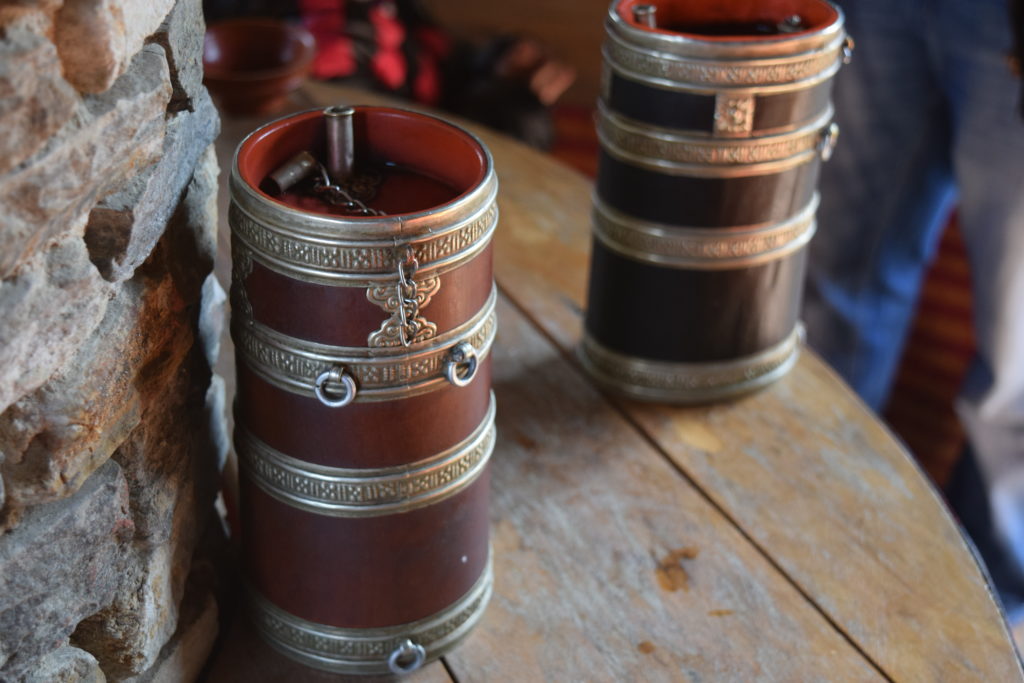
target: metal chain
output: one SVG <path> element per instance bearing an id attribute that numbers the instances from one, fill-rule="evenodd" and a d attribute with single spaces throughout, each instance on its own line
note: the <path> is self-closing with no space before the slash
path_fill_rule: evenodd
<path id="1" fill-rule="evenodd" d="M 398 308 L 400 319 L 399 335 L 403 346 L 408 346 L 414 341 L 422 326 L 418 320 L 420 304 L 418 294 L 418 287 L 414 279 L 419 264 L 412 247 L 408 244 L 400 248 L 396 244 L 396 255 L 398 278 L 397 290 L 398 298 Z"/>
<path id="2" fill-rule="evenodd" d="M 368 216 L 380 216 L 385 215 L 383 211 L 370 208 L 364 203 L 353 196 L 339 185 L 332 184 L 327 170 L 323 164 L 319 164 L 319 177 L 314 179 L 313 193 L 326 202 L 334 205 L 338 205 L 357 213 Z"/>

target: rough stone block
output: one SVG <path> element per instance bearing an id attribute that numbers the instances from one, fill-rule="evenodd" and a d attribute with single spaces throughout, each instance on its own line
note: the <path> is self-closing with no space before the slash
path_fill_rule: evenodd
<path id="1" fill-rule="evenodd" d="M 57 131 L 36 154 L 0 178 L 0 206 L 5 207 L 0 217 L 0 280 L 8 278 L 37 251 L 45 248 L 51 240 L 67 234 L 82 234 L 88 213 L 100 199 L 122 185 L 127 177 L 154 163 L 162 153 L 164 114 L 172 92 L 163 48 L 156 44 L 146 46 L 134 57 L 128 70 L 103 94 L 83 98 L 72 119 Z"/>
<path id="2" fill-rule="evenodd" d="M 180 683 L 184 681 L 193 681 L 197 679 L 212 649 L 218 633 L 218 607 L 212 593 L 208 592 L 202 595 L 192 596 L 186 594 L 183 603 L 177 631 L 173 637 L 162 650 L 159 658 L 151 668 L 139 676 L 126 679 L 123 683 Z"/>
<path id="3" fill-rule="evenodd" d="M 163 46 L 166 52 L 170 69 L 171 80 L 174 90 L 168 111 L 173 112 L 195 109 L 194 102 L 204 90 L 202 85 L 203 73 L 202 57 L 205 26 L 201 0 L 178 0 L 168 16 L 150 40 Z"/>
<path id="4" fill-rule="evenodd" d="M 67 644 L 69 636 L 81 620 L 110 604 L 120 584 L 125 552 L 134 532 L 134 525 L 129 514 L 127 485 L 119 465 L 111 460 L 96 471 L 72 497 L 30 510 L 20 527 L 0 537 L 0 651 L 0 680 L 16 680 L 37 669 L 39 657 Z"/>
<path id="5" fill-rule="evenodd" d="M 130 60 L 142 46 L 146 38 L 157 30 L 174 4 L 174 0 L 66 0 L 56 15 L 55 42 L 64 66 L 66 79 L 81 92 L 98 93 L 107 90 L 115 80 L 124 73 Z"/>
<path id="6" fill-rule="evenodd" d="M 100 276 L 89 260 L 85 245 L 80 238 L 72 236 L 35 255 L 11 278 L 0 280 L 0 366 L 0 411 L 5 410 L 15 400 L 40 386 L 60 367 L 67 363 L 96 328 L 104 316 L 112 289 Z"/>
<path id="7" fill-rule="evenodd" d="M 203 355 L 197 345 L 190 360 L 182 366 L 175 381 L 164 386 L 162 400 L 152 403 L 139 427 L 112 457 L 123 466 L 129 486 L 131 510 L 136 529 L 132 552 L 122 573 L 123 579 L 111 606 L 86 620 L 77 629 L 72 642 L 95 655 L 108 676 L 120 678 L 142 673 L 153 665 L 160 652 L 177 627 L 178 611 L 191 558 L 203 526 L 209 519 L 216 487 L 216 470 L 202 401 L 206 383 L 197 381 L 196 374 L 209 376 Z"/>
<path id="8" fill-rule="evenodd" d="M 38 151 L 50 137 L 71 118 L 79 101 L 78 93 L 64 80 L 60 60 L 55 48 L 47 37 L 52 30 L 52 23 L 48 14 L 39 10 L 7 7 L 0 9 L 0 130 L 5 131 L 0 138 L 0 174 L 5 173 Z"/>
<path id="9" fill-rule="evenodd" d="M 85 232 L 85 239 L 93 261 L 106 279 L 117 282 L 130 278 L 135 270 L 149 255 L 165 228 L 167 221 L 177 206 L 199 160 L 213 141 L 219 129 L 218 115 L 206 91 L 201 89 L 194 101 L 195 111 L 180 111 L 168 121 L 160 160 L 133 178 L 113 194 L 105 198 L 90 213 Z"/>
<path id="10" fill-rule="evenodd" d="M 50 653 L 41 658 L 35 665 L 35 670 L 26 676 L 23 683 L 106 683 L 106 677 L 99 667 L 99 663 L 91 654 L 75 647 L 65 646 Z"/>
<path id="11" fill-rule="evenodd" d="M 42 386 L 13 403 L 0 417 L 0 472 L 6 491 L 6 501 L 0 500 L 0 529 L 14 525 L 22 508 L 68 496 L 121 445 L 147 412 L 164 403 L 166 387 L 172 385 L 194 343 L 203 281 L 212 268 L 216 221 L 214 210 L 217 168 L 214 155 L 206 153 L 154 253 L 135 278 L 110 290 L 115 292 L 98 327 L 86 338 L 67 339 L 67 360 Z M 38 339 L 17 337 L 23 349 L 19 362 L 10 363 L 9 379 L 16 378 L 15 371 L 39 361 Z M 46 317 L 38 311 L 54 301 L 53 288 L 39 287 L 38 305 L 6 318 L 16 323 L 23 318 Z M 13 300 L 0 285 L 0 315 L 5 314 L 4 305 Z M 203 392 L 208 384 L 204 374 L 194 378 Z M 82 288 L 68 287 L 56 291 L 82 292 Z M 0 353 L 15 350 L 11 344 Z M 81 250 L 81 240 L 71 242 Z M 93 273 L 94 280 L 108 286 Z M 184 434 L 174 440 L 184 442 Z"/>

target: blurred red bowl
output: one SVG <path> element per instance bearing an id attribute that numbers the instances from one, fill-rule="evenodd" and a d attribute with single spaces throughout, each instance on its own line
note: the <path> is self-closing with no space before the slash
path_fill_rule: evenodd
<path id="1" fill-rule="evenodd" d="M 315 53 L 315 41 L 312 35 L 303 27 L 272 19 L 247 18 L 217 22 L 208 26 L 204 42 L 204 81 L 223 112 L 233 115 L 254 115 L 271 113 L 284 105 L 290 93 L 299 87 L 306 76 Z"/>

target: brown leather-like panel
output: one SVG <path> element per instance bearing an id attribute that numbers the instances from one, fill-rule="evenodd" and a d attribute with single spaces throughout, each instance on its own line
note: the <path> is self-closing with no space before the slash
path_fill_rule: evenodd
<path id="1" fill-rule="evenodd" d="M 391 315 L 367 299 L 367 288 L 331 286 L 301 281 L 275 272 L 254 261 L 252 272 L 244 282 L 255 320 L 279 332 L 300 339 L 338 346 L 366 347 L 369 334 L 378 330 Z M 484 250 L 463 265 L 440 276 L 440 288 L 426 307 L 421 309 L 422 316 L 436 325 L 439 334 L 465 323 L 480 311 L 492 290 L 492 246 L 488 245 Z"/>
<path id="2" fill-rule="evenodd" d="M 244 564 L 250 581 L 262 595 L 287 612 L 316 623 L 340 627 L 371 628 L 401 624 L 431 616 L 465 595 L 483 573 L 488 555 L 488 529 L 489 467 L 465 490 L 437 504 L 396 515 L 361 518 L 330 517 L 306 512 L 277 501 L 253 484 L 244 474 L 240 477 Z"/>
<path id="3" fill-rule="evenodd" d="M 409 398 L 377 402 L 357 402 L 341 408 L 328 408 L 313 397 L 296 394 L 273 386 L 252 372 L 239 355 L 237 364 L 238 391 L 236 401 L 236 415 L 238 422 L 269 446 L 294 458 L 333 467 L 388 467 L 425 459 L 455 445 L 469 436 L 481 423 L 487 413 L 491 381 L 491 354 L 480 365 L 472 382 L 466 387 L 445 386 L 440 389 Z"/>

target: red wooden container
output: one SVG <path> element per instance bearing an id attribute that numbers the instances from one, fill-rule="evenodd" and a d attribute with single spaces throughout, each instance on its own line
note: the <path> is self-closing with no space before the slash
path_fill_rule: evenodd
<path id="1" fill-rule="evenodd" d="M 305 112 L 267 124 L 241 142 L 232 168 L 230 221 L 233 241 L 232 330 L 238 361 L 236 449 L 240 455 L 244 562 L 255 620 L 266 640 L 290 656 L 316 668 L 348 673 L 408 672 L 452 648 L 478 620 L 491 592 L 487 464 L 495 439 L 489 352 L 496 331 L 490 241 L 497 220 L 496 179 L 489 153 L 475 137 L 451 124 L 419 113 L 376 107 L 357 107 L 354 120 L 356 162 L 386 177 L 371 205 L 386 212 L 383 216 L 336 216 L 327 205 L 289 195 L 277 200 L 260 189 L 272 171 L 302 149 L 324 159 L 325 127 L 322 111 Z"/>

